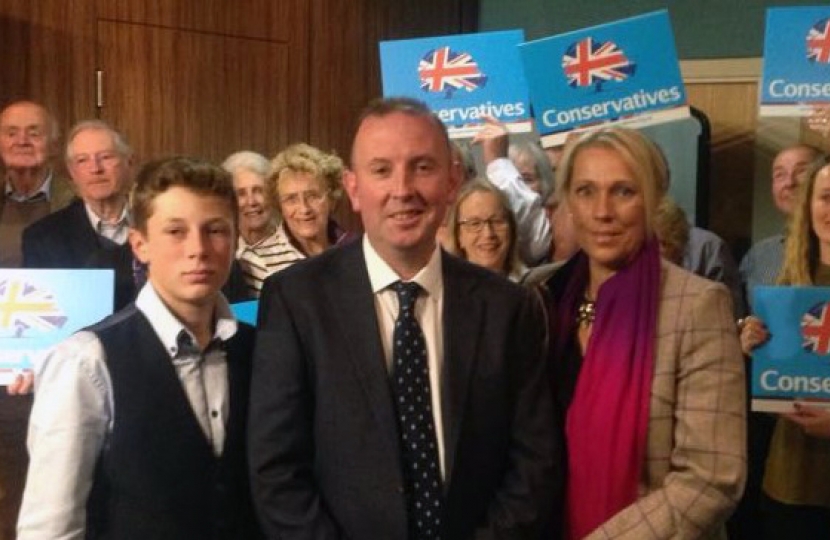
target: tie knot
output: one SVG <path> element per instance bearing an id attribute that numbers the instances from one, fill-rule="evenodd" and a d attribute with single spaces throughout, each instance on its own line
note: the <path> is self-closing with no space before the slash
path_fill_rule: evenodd
<path id="1" fill-rule="evenodd" d="M 393 284 L 393 288 L 397 295 L 401 312 L 402 311 L 411 312 L 413 309 L 418 296 L 421 290 L 421 286 L 415 282 L 406 282 L 398 281 Z"/>

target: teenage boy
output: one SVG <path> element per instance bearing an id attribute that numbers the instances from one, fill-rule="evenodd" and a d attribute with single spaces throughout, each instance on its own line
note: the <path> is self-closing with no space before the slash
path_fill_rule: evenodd
<path id="1" fill-rule="evenodd" d="M 245 434 L 253 329 L 235 321 L 220 290 L 230 271 L 236 235 L 236 202 L 230 174 L 208 163 L 177 157 L 149 163 L 139 174 L 130 198 L 133 226 L 128 236 L 136 258 L 148 266 L 148 281 L 133 304 L 96 325 L 78 333 L 59 345 L 45 360 L 36 377 L 36 391 L 28 441 L 31 460 L 18 527 L 19 540 L 51 538 L 72 539 L 244 539 L 258 537 L 250 502 L 245 453 Z"/>

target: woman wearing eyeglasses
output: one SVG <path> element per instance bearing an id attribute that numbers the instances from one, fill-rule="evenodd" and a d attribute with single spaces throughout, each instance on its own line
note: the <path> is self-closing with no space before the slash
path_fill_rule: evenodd
<path id="1" fill-rule="evenodd" d="M 458 195 L 449 217 L 448 228 L 451 234 L 449 250 L 465 259 L 498 273 L 514 281 L 519 281 L 526 271 L 518 257 L 516 220 L 503 193 L 491 183 L 482 179 L 476 179 L 465 184 Z"/>
<path id="2" fill-rule="evenodd" d="M 342 194 L 343 161 L 335 155 L 326 153 L 308 144 L 301 143 L 288 146 L 272 160 L 268 183 L 277 204 L 281 220 L 273 235 L 263 241 L 268 244 L 261 249 L 258 264 L 245 267 L 246 278 L 258 282 L 254 284 L 258 292 L 264 278 L 301 260 L 318 254 L 331 246 L 351 238 L 336 223 L 331 217 L 331 213 Z"/>

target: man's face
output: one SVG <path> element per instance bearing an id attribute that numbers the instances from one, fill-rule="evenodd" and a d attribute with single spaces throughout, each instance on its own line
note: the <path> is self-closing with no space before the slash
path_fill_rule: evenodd
<path id="1" fill-rule="evenodd" d="M 344 177 L 344 184 L 353 207 L 360 214 L 367 235 L 374 248 L 393 268 L 396 264 L 426 264 L 435 246 L 435 234 L 444 217 L 447 208 L 454 198 L 461 179 L 459 166 L 452 163 L 449 147 L 440 129 L 429 118 L 400 112 L 394 112 L 383 116 L 370 116 L 361 123 L 355 138 L 352 156 L 352 168 Z"/>
<path id="2" fill-rule="evenodd" d="M 235 236 L 234 219 L 235 209 L 226 200 L 214 195 L 205 195 L 180 186 L 174 186 L 154 198 L 146 225 L 146 231 L 131 229 L 130 240 L 133 251 L 137 259 L 148 265 L 148 278 L 161 298 L 174 314 L 180 315 L 195 307 L 210 308 L 216 300 L 216 294 L 227 280 L 233 258 Z"/>
<path id="3" fill-rule="evenodd" d="M 67 150 L 67 163 L 68 169 L 80 197 L 88 202 L 101 202 L 114 199 L 125 194 L 131 173 L 131 160 L 117 151 L 112 133 L 103 129 L 87 129 L 79 132 L 69 143 Z"/>
<path id="4" fill-rule="evenodd" d="M 803 179 L 803 175 L 816 156 L 812 149 L 805 147 L 793 147 L 781 151 L 773 161 L 772 172 L 772 190 L 773 200 L 779 211 L 788 216 L 793 212 L 796 198 L 797 188 Z"/>
<path id="5" fill-rule="evenodd" d="M 50 120 L 45 110 L 38 105 L 33 103 L 24 102 L 11 105 L 0 114 L 0 158 L 8 169 L 37 169 L 45 167 L 52 153 L 54 141 L 51 140 L 51 129 Z"/>

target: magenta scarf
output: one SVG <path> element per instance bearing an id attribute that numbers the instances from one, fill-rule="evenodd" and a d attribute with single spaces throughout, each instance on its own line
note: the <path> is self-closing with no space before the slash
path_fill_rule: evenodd
<path id="1" fill-rule="evenodd" d="M 610 278 L 600 287 L 595 307 L 596 315 L 566 419 L 566 435 L 568 459 L 568 472 L 566 506 L 566 530 L 568 540 L 582 539 L 637 499 L 639 482 L 646 455 L 650 393 L 652 381 L 661 266 L 658 242 L 653 239 L 645 243 L 633 261 Z M 561 298 L 559 322 L 575 320 L 576 310 L 586 289 L 588 277 L 588 258 L 581 252 Z M 570 329 L 575 340 L 576 328 L 571 324 Z"/>

